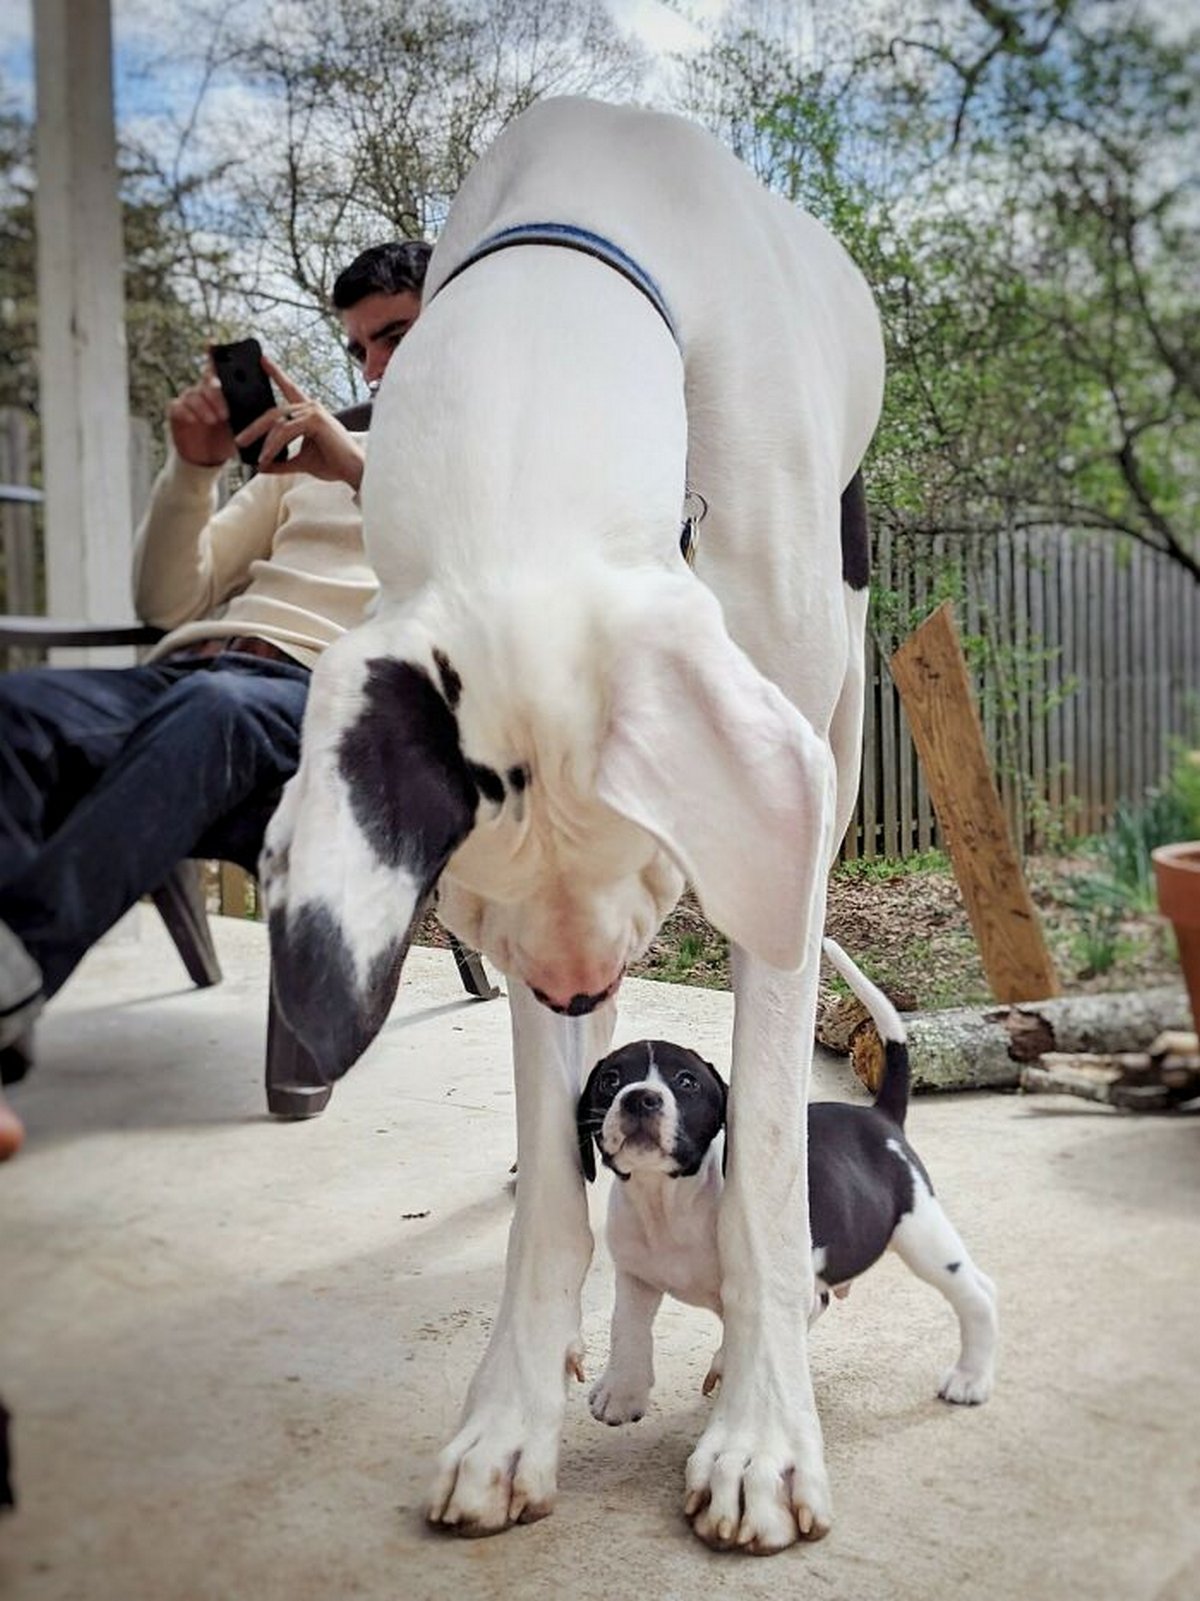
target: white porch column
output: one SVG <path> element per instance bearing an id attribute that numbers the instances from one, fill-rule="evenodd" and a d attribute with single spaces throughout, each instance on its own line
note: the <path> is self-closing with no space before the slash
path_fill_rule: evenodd
<path id="1" fill-rule="evenodd" d="M 110 0 L 34 0 L 37 76 L 37 171 L 38 297 L 48 605 L 50 616 L 115 621 L 131 620 L 130 575 L 132 538 L 122 236 L 118 195 L 112 81 Z"/>

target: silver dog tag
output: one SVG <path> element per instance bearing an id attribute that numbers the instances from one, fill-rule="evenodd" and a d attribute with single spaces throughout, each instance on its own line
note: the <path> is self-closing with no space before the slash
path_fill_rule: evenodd
<path id="1" fill-rule="evenodd" d="M 694 567 L 699 534 L 699 525 L 707 514 L 708 507 L 705 498 L 688 486 L 685 497 L 684 518 L 681 526 L 680 543 L 681 554 L 689 567 Z"/>

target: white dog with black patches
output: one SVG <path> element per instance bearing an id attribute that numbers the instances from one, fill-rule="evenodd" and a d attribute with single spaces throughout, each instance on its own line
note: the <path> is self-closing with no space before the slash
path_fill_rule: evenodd
<path id="1" fill-rule="evenodd" d="M 608 1366 L 588 1397 L 594 1416 L 612 1425 L 635 1421 L 644 1416 L 653 1383 L 653 1321 L 664 1294 L 722 1315 L 722 1275 L 716 1235 L 723 1182 L 726 1087 L 716 1070 L 693 1051 L 669 1042 L 642 1040 L 617 1050 L 596 1064 L 579 1100 L 577 1118 L 582 1163 L 589 1179 L 596 1171 L 593 1144 L 616 1177 L 608 1199 L 607 1240 L 617 1274 Z M 997 1325 L 995 1285 L 977 1267 L 934 1193 L 927 1171 L 904 1133 L 910 1075 L 905 1030 L 893 1006 L 833 940 L 823 944 L 831 961 L 870 1013 L 885 1047 L 884 1073 L 873 1106 L 826 1102 L 809 1106 L 808 1172 L 814 1294 L 807 1321 L 810 1327 L 834 1296 L 840 1296 L 890 1248 L 919 1276 L 941 1292 L 957 1314 L 960 1334 L 959 1358 L 941 1379 L 937 1394 L 949 1403 L 978 1404 L 987 1400 L 993 1387 Z M 722 1377 L 723 1352 L 718 1350 L 703 1388 L 709 1394 Z"/>
<path id="2" fill-rule="evenodd" d="M 589 1067 L 609 1050 L 619 981 L 690 878 L 709 917 L 732 938 L 735 996 L 729 1171 L 718 1223 L 727 1350 L 721 1396 L 687 1467 L 685 1510 L 707 1543 L 770 1552 L 827 1530 L 832 1508 L 801 1326 L 812 1296 L 812 1263 L 803 1233 L 807 1090 L 827 868 L 850 815 L 858 781 L 867 577 L 859 468 L 882 403 L 883 347 L 870 291 L 844 251 L 813 218 L 765 191 L 715 139 L 681 119 L 571 99 L 540 103 L 510 125 L 466 179 L 433 254 L 422 314 L 378 395 L 363 494 L 366 545 L 382 587 L 376 616 L 329 648 L 313 675 L 300 767 L 271 826 L 263 859 L 279 1005 L 331 1080 L 351 1066 L 387 1015 L 414 919 L 436 884 L 442 920 L 507 973 L 512 1007 L 520 1173 L 503 1300 L 456 1435 L 442 1454 L 429 1508 L 435 1524 L 486 1533 L 551 1510 L 568 1374 L 579 1366 L 580 1291 L 592 1247 L 575 1137 L 574 1105 Z M 680 555 L 685 483 L 708 501 L 693 568 Z"/>

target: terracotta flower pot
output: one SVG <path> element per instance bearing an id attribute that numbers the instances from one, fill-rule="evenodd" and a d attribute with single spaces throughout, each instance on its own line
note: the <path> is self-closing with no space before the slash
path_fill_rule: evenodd
<path id="1" fill-rule="evenodd" d="M 1158 847 L 1152 853 L 1160 912 L 1173 923 L 1195 1028 L 1200 1032 L 1200 840 Z"/>

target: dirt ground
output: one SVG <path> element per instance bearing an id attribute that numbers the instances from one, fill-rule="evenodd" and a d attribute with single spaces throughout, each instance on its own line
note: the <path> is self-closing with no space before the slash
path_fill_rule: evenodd
<path id="1" fill-rule="evenodd" d="M 894 987 L 907 1006 L 922 1010 L 984 1002 L 990 997 L 970 923 L 951 869 L 947 866 L 874 878 L 843 869 L 833 875 L 827 929 L 875 977 Z M 1152 909 L 1126 910 L 1111 921 L 1090 907 L 1086 891 L 1097 882 L 1095 865 L 1088 857 L 1033 857 L 1026 865 L 1027 880 L 1064 993 L 1124 991 L 1181 982 L 1170 925 Z"/>
<path id="2" fill-rule="evenodd" d="M 915 863 L 855 863 L 837 867 L 830 881 L 826 929 L 903 1010 L 929 1010 L 983 1003 L 991 998 L 964 904 L 948 861 L 924 858 Z M 1126 911 L 1111 919 L 1087 892 L 1097 883 L 1096 862 L 1085 855 L 1032 857 L 1026 862 L 1026 873 L 1064 993 L 1125 991 L 1181 982 L 1171 928 L 1154 910 Z M 730 988 L 727 940 L 708 924 L 689 890 L 658 933 L 645 957 L 630 969 L 631 976 L 723 989 Z M 443 946 L 446 936 L 431 913 L 416 943 Z"/>
<path id="3" fill-rule="evenodd" d="M 924 1010 L 976 1004 L 989 999 L 988 987 L 962 898 L 948 864 L 904 868 L 901 864 L 855 864 L 838 868 L 831 879 L 826 927 L 872 978 L 881 983 L 904 1010 Z M 1031 858 L 1025 869 L 1064 993 L 1124 991 L 1180 981 L 1170 926 L 1153 911 L 1126 912 L 1110 923 L 1089 906 L 1086 887 L 1095 882 L 1095 865 L 1087 856 Z M 690 893 L 667 921 L 644 960 L 632 970 L 635 975 L 724 988 L 729 984 L 727 944 L 705 921 Z"/>

